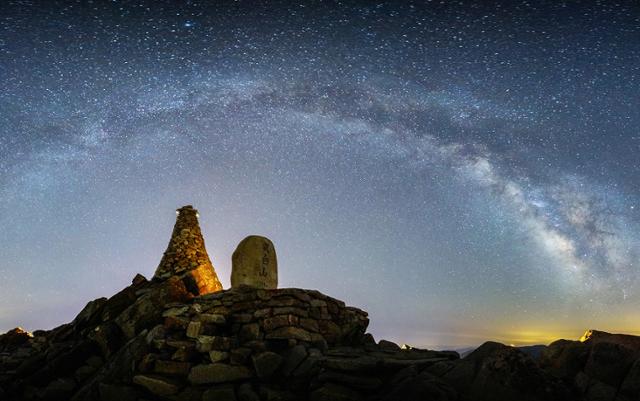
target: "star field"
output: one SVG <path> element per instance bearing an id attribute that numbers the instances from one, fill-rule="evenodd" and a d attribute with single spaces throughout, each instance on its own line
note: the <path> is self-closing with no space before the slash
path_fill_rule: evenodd
<path id="1" fill-rule="evenodd" d="M 244 236 L 257 233 L 272 238 L 278 253 L 281 287 L 315 288 L 369 311 L 373 336 L 420 346 L 464 346 L 490 339 L 522 344 L 578 337 L 588 328 L 639 334 L 640 229 L 640 6 L 635 2 L 499 2 L 489 6 L 476 2 L 271 2 L 68 1 L 9 1 L 0 5 L 0 263 L 0 332 L 22 324 L 26 329 L 49 328 L 72 319 L 88 300 L 118 292 L 138 272 L 151 277 L 169 238 L 177 207 L 190 203 L 197 207 L 209 254 L 224 286 L 229 287 L 231 252 Z"/>

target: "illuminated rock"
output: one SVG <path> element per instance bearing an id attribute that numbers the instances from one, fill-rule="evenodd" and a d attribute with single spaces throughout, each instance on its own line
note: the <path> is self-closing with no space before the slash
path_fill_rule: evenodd
<path id="1" fill-rule="evenodd" d="M 622 334 L 614 334 L 603 331 L 595 330 L 587 330 L 580 339 L 579 341 L 584 343 L 593 344 L 604 342 L 616 344 L 632 349 L 632 350 L 640 352 L 640 337 L 638 336 Z"/>
<path id="2" fill-rule="evenodd" d="M 204 240 L 198 222 L 198 213 L 190 204 L 177 210 L 177 217 L 171 239 L 162 259 L 154 275 L 154 280 L 165 280 L 173 276 L 181 278 L 189 292 L 195 295 L 200 295 L 222 290 L 222 286 L 213 267 L 206 250 Z"/>
<path id="3" fill-rule="evenodd" d="M 277 269 L 277 260 L 274 246 L 272 242 L 267 238 L 260 236 L 249 236 L 240 242 L 233 254 L 232 261 L 231 286 L 235 288 L 242 285 L 264 289 L 276 289 L 278 284 Z"/>

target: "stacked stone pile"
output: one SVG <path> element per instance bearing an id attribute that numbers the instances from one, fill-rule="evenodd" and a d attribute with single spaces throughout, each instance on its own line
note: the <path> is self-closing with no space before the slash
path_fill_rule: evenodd
<path id="1" fill-rule="evenodd" d="M 171 383 L 173 394 L 185 386 L 211 385 L 249 379 L 253 377 L 264 379 L 271 377 L 289 357 L 305 359 L 307 354 L 313 359 L 322 355 L 328 348 L 341 344 L 356 344 L 364 342 L 368 321 L 367 314 L 359 309 L 347 307 L 342 302 L 315 291 L 296 289 L 257 290 L 247 287 L 210 294 L 196 298 L 189 304 L 176 303 L 168 305 L 163 313 L 164 322 L 151 330 L 148 338 L 153 348 L 152 352 L 144 356 L 139 375 L 133 381 L 147 387 L 150 392 L 167 392 L 169 387 L 164 386 L 158 391 L 159 376 L 167 372 L 164 383 Z M 290 360 L 283 368 L 287 373 L 293 373 L 295 367 Z M 310 372 L 313 365 L 308 361 Z"/>
<path id="2" fill-rule="evenodd" d="M 177 210 L 177 218 L 169 244 L 155 273 L 154 280 L 165 280 L 171 277 L 179 277 L 184 281 L 187 288 L 192 294 L 201 294 L 219 291 L 222 287 L 207 253 L 204 242 L 198 222 L 198 213 L 190 204 Z"/>

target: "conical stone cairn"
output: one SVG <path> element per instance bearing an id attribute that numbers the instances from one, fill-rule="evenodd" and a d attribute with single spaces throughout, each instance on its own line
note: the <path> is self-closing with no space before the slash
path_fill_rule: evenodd
<path id="1" fill-rule="evenodd" d="M 154 276 L 155 280 L 165 280 L 173 276 L 181 278 L 187 290 L 195 295 L 200 295 L 222 290 L 222 286 L 207 253 L 198 221 L 198 212 L 190 204 L 177 209 L 177 217 L 171 239 Z"/>

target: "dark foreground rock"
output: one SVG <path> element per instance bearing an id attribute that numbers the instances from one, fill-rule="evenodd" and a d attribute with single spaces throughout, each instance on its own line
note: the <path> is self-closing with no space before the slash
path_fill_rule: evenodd
<path id="1" fill-rule="evenodd" d="M 133 284 L 109 299 L 103 298 L 90 302 L 72 322 L 50 331 L 38 331 L 32 334 L 16 328 L 0 337 L 0 400 L 99 400 L 103 401 L 168 400 L 461 400 L 532 400 L 590 400 L 630 401 L 640 399 L 640 347 L 637 337 L 594 332 L 579 341 L 560 340 L 531 353 L 497 343 L 487 342 L 461 360 L 455 352 L 403 349 L 385 340 L 376 344 L 367 332 L 368 318 L 365 312 L 313 290 L 291 289 L 264 290 L 245 287 L 196 296 L 178 278 L 151 282 L 137 275 Z"/>
<path id="2" fill-rule="evenodd" d="M 51 330 L 29 333 L 19 328 L 0 335 L 0 400 L 145 401 L 157 400 L 206 401 L 361 401 L 559 401 L 640 401 L 640 338 L 589 330 L 580 341 L 559 340 L 546 347 L 529 347 L 522 350 L 497 343 L 486 343 L 461 360 L 456 352 L 421 350 L 397 345 L 383 340 L 377 343 L 366 331 L 369 322 L 367 313 L 314 290 L 275 289 L 275 252 L 262 241 L 252 249 L 248 241 L 238 252 L 245 253 L 239 265 L 244 275 L 272 271 L 263 289 L 240 286 L 223 291 L 207 255 L 194 207 L 180 207 L 170 243 L 152 281 L 136 274 L 131 285 L 110 298 L 100 298 L 88 303 L 73 321 Z"/>

